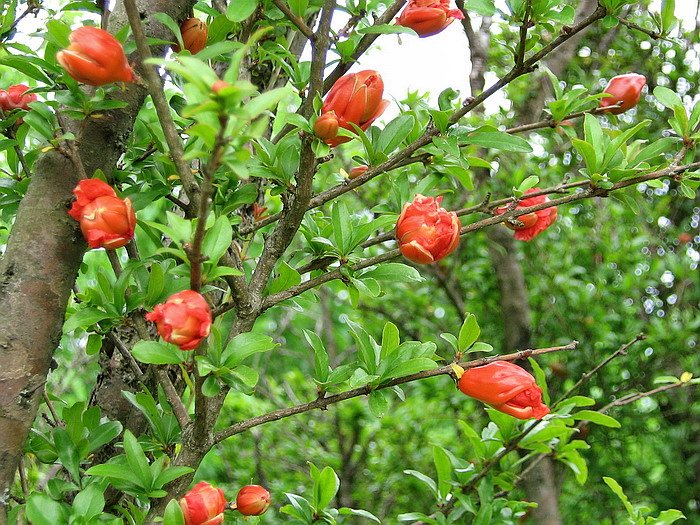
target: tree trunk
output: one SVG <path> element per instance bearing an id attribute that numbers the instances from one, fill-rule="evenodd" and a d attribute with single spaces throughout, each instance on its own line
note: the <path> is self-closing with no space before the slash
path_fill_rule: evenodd
<path id="1" fill-rule="evenodd" d="M 34 164 L 31 183 L 20 205 L 4 255 L 0 263 L 0 359 L 3 364 L 0 370 L 0 523 L 5 522 L 5 506 L 28 432 L 36 416 L 54 351 L 59 341 L 67 303 L 86 246 L 76 222 L 66 214 L 73 196 L 72 190 L 79 181 L 75 164 L 54 149 L 42 155 Z M 128 107 L 104 113 L 102 118 L 87 119 L 81 133 L 81 123 L 64 118 L 68 131 L 73 131 L 77 138 L 75 144 L 87 175 L 91 177 L 98 168 L 109 175 L 124 150 L 137 114 L 146 96 L 145 89 L 135 84 L 128 84 L 124 91 L 116 91 L 114 97 L 127 102 Z M 184 20 L 194 0 L 148 0 L 137 2 L 146 22 L 145 29 L 150 37 L 168 40 L 171 33 L 166 27 L 144 15 L 162 11 L 176 20 Z M 110 18 L 110 28 L 113 33 L 127 23 L 120 1 L 117 9 Z"/>

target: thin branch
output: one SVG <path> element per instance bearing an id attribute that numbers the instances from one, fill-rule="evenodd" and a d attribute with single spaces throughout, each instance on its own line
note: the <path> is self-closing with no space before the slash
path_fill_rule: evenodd
<path id="1" fill-rule="evenodd" d="M 166 370 L 156 365 L 155 368 L 155 372 L 156 378 L 162 387 L 168 401 L 171 406 L 180 426 L 181 429 L 185 429 L 187 425 L 191 424 L 191 419 L 183 403 L 181 398 L 175 389 L 173 384 Z"/>
<path id="2" fill-rule="evenodd" d="M 528 28 L 530 24 L 530 16 L 532 8 L 532 0 L 527 0 L 525 13 L 520 28 L 520 37 L 518 49 L 515 63 L 517 68 L 522 68 L 524 63 L 526 48 Z"/>
<path id="3" fill-rule="evenodd" d="M 38 13 L 41 8 L 41 4 L 36 4 L 32 2 L 28 2 L 27 8 L 18 16 L 10 26 L 10 27 L 5 30 L 0 41 L 5 42 L 12 34 L 14 30 L 17 26 L 26 16 L 30 14 L 34 14 Z"/>
<path id="4" fill-rule="evenodd" d="M 286 4 L 286 3 L 280 0 L 272 0 L 274 5 L 284 13 L 285 15 L 294 25 L 306 38 L 310 40 L 314 37 L 314 33 L 308 26 L 303 19 L 293 13 Z"/>
<path id="5" fill-rule="evenodd" d="M 324 409 L 330 405 L 353 398 L 369 394 L 373 390 L 368 385 L 330 396 L 319 398 L 314 401 L 278 410 L 237 423 L 216 433 L 214 439 L 216 443 L 260 425 L 316 409 Z M 494 361 L 510 361 L 553 352 L 573 350 L 577 347 L 579 341 L 573 341 L 567 345 L 537 349 L 529 349 L 501 356 L 495 355 L 459 364 L 466 369 L 484 365 Z M 379 390 L 394 386 L 441 375 L 449 375 L 454 378 L 454 372 L 451 365 L 441 367 L 395 379 L 375 388 Z"/>
<path id="6" fill-rule="evenodd" d="M 296 186 L 288 202 L 280 213 L 281 219 L 270 236 L 265 241 L 263 250 L 250 282 L 250 289 L 253 299 L 259 300 L 276 263 L 292 241 L 309 207 L 309 202 L 313 193 L 312 183 L 316 168 L 316 157 L 312 147 L 313 137 L 306 133 L 301 133 L 301 144 L 299 168 L 295 176 Z M 313 100 L 321 92 L 323 73 L 326 62 L 326 56 L 330 41 L 329 35 L 332 17 L 336 4 L 335 0 L 325 0 L 318 29 L 314 36 L 313 41 L 310 80 L 308 94 L 299 111 L 303 115 L 309 116 L 313 110 Z"/>
<path id="7" fill-rule="evenodd" d="M 649 391 L 625 396 L 596 411 L 598 413 L 602 413 L 614 407 L 628 405 L 640 399 L 654 395 L 661 392 L 670 390 L 681 387 L 691 386 L 696 386 L 696 384 L 692 384 L 680 382 L 665 385 Z M 554 452 L 539 454 L 531 461 L 513 481 L 514 486 L 524 480 L 527 476 L 544 458 L 554 456 Z M 510 490 L 504 490 L 494 494 L 493 498 L 505 497 L 512 491 Z"/>
<path id="8" fill-rule="evenodd" d="M 114 345 L 126 361 L 140 382 L 145 382 L 146 377 L 130 351 L 119 337 L 112 331 L 107 333 L 107 337 Z"/>
<path id="9" fill-rule="evenodd" d="M 611 192 L 648 181 L 674 175 L 700 167 L 700 162 L 679 166 L 674 166 L 675 161 L 666 168 L 616 183 L 609 189 L 600 188 L 587 181 L 588 187 L 582 191 L 529 207 L 514 209 L 503 214 L 494 216 L 462 227 L 460 231 L 460 236 L 492 226 L 534 212 L 548 208 L 595 197 L 607 197 Z M 282 301 L 298 295 L 326 282 L 343 277 L 339 268 L 308 280 L 281 292 L 267 296 L 263 302 L 262 309 L 267 309 Z M 401 255 L 399 249 L 395 249 L 348 266 L 355 270 L 363 269 L 392 259 Z M 216 309 L 216 316 L 231 309 L 232 305 L 225 303 Z M 495 201 L 489 205 L 494 208 L 499 201 Z"/>
<path id="10" fill-rule="evenodd" d="M 43 385 L 43 390 L 42 395 L 44 400 L 51 414 L 55 424 L 60 427 L 63 427 L 64 425 L 63 421 L 59 418 L 51 401 L 46 390 L 45 385 Z"/>
<path id="11" fill-rule="evenodd" d="M 463 107 L 453 113 L 449 119 L 449 124 L 452 125 L 495 93 L 518 77 L 531 71 L 535 64 L 569 39 L 596 21 L 604 17 L 606 13 L 605 7 L 599 6 L 594 12 L 579 23 L 560 35 L 524 62 L 520 68 L 515 68 L 487 89 L 478 95 L 467 100 Z M 430 143 L 434 137 L 439 135 L 439 130 L 433 126 L 429 126 L 420 137 L 385 161 L 371 168 L 365 173 L 354 179 L 346 181 L 314 196 L 309 203 L 309 210 L 318 207 L 362 185 L 372 179 L 405 163 L 416 151 Z M 251 225 L 239 227 L 240 235 L 247 235 L 265 226 L 278 220 L 281 216 L 281 211 Z M 325 82 L 331 81 L 331 76 Z"/>
<path id="12" fill-rule="evenodd" d="M 524 132 L 547 127 L 554 128 L 562 122 L 579 118 L 587 114 L 598 115 L 609 111 L 611 107 L 617 106 L 623 103 L 619 103 L 614 106 L 601 107 L 597 107 L 593 109 L 572 113 L 562 118 L 561 120 L 557 121 L 550 117 L 541 121 L 522 125 L 507 129 L 503 132 L 510 134 Z"/>
<path id="13" fill-rule="evenodd" d="M 599 410 L 598 412 L 603 413 L 614 407 L 624 406 L 632 403 L 640 399 L 654 395 L 658 393 L 680 387 L 690 386 L 690 384 L 686 382 L 679 382 L 661 386 L 652 390 L 640 393 L 629 394 L 613 401 Z"/>
<path id="14" fill-rule="evenodd" d="M 162 81 L 154 66 L 144 62 L 152 57 L 146 39 L 139 13 L 134 0 L 124 0 L 124 5 L 136 43 L 139 56 L 143 66 L 143 72 L 148 90 L 151 95 L 164 135 L 179 177 L 190 202 L 190 211 L 198 209 L 199 199 L 199 187 L 189 165 L 184 159 L 184 150 L 162 88 Z"/>
<path id="15" fill-rule="evenodd" d="M 190 262 L 190 289 L 198 293 L 201 289 L 202 281 L 201 269 L 202 263 L 205 259 L 202 254 L 202 245 L 206 230 L 206 222 L 210 211 L 214 189 L 214 180 L 216 171 L 220 165 L 223 154 L 227 143 L 226 132 L 229 117 L 219 115 L 219 127 L 211 157 L 202 170 L 203 174 L 203 179 L 200 189 L 200 196 L 199 207 L 197 215 L 198 219 L 191 247 L 186 251 Z"/>
<path id="16" fill-rule="evenodd" d="M 629 28 L 643 33 L 656 41 L 662 37 L 661 33 L 644 28 L 627 20 L 622 17 L 618 16 L 617 18 L 620 23 L 625 26 Z"/>
<path id="17" fill-rule="evenodd" d="M 340 62 L 325 80 L 323 90 L 323 94 L 327 93 L 336 81 L 342 76 L 347 73 L 356 62 L 369 48 L 380 35 L 380 33 L 366 33 L 360 40 L 351 56 L 347 60 Z M 395 0 L 376 20 L 374 25 L 379 25 L 390 24 L 399 11 L 407 1 L 405 0 Z"/>
<path id="18" fill-rule="evenodd" d="M 585 383 L 601 369 L 614 359 L 618 357 L 627 355 L 627 350 L 636 343 L 647 338 L 646 334 L 640 333 L 632 340 L 624 344 L 590 371 L 583 374 L 577 383 L 575 384 L 556 401 L 552 406 L 557 406 L 562 401 L 568 397 Z"/>

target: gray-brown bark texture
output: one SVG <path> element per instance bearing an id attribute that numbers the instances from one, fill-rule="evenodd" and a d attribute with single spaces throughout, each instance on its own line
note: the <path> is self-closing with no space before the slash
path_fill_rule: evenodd
<path id="1" fill-rule="evenodd" d="M 72 191 L 78 181 L 78 171 L 72 161 L 52 149 L 34 163 L 31 183 L 20 205 L 4 256 L 0 262 L 0 377 L 0 524 L 5 521 L 5 504 L 20 458 L 23 445 L 37 412 L 53 353 L 59 341 L 67 302 L 86 246 L 76 222 L 66 214 L 73 198 Z M 126 108 L 106 113 L 101 119 L 89 119 L 79 136 L 80 123 L 65 120 L 66 126 L 77 135 L 76 147 L 88 177 L 98 169 L 109 175 L 125 148 L 137 114 L 145 98 L 145 90 L 134 83 L 115 95 L 129 104 Z M 164 12 L 176 20 L 183 20 L 194 3 L 190 0 L 146 0 L 138 2 L 149 36 L 167 40 L 171 37 L 168 29 L 148 17 L 151 13 Z M 110 19 L 110 29 L 113 33 L 127 22 L 120 2 Z"/>

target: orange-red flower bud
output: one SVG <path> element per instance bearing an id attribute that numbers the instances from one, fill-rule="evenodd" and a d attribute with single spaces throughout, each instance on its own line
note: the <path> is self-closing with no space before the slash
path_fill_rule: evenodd
<path id="1" fill-rule="evenodd" d="M 56 54 L 56 59 L 66 70 L 71 77 L 82 83 L 97 86 L 119 81 L 126 82 L 133 82 L 134 75 L 125 55 L 121 43 L 109 33 L 99 28 L 88 26 L 83 26 L 73 31 L 69 37 L 71 43 L 67 49 L 60 51 Z"/>
<path id="2" fill-rule="evenodd" d="M 519 366 L 507 361 L 496 361 L 483 366 L 467 369 L 458 382 L 458 388 L 465 394 L 490 405 L 500 411 L 520 419 L 527 419 L 531 418 L 540 419 L 551 411 L 542 401 L 542 391 L 531 374 Z"/>
<path id="3" fill-rule="evenodd" d="M 524 226 L 519 226 L 506 222 L 503 224 L 511 229 L 515 230 L 514 238 L 517 240 L 529 241 L 549 227 L 556 219 L 558 215 L 557 207 L 553 206 L 545 209 L 519 216 L 515 219 L 521 222 Z M 545 195 L 522 199 L 514 209 L 514 210 L 525 208 L 550 201 L 549 197 Z M 500 215 L 508 211 L 508 206 L 504 206 L 495 210 L 496 214 Z M 525 192 L 525 195 L 541 190 L 540 188 L 531 188 Z"/>
<path id="4" fill-rule="evenodd" d="M 104 248 L 110 250 L 125 246 L 134 236 L 134 230 L 136 223 L 136 217 L 129 198 L 123 200 L 116 196 L 114 189 L 104 182 L 98 179 L 86 179 L 79 182 L 73 192 L 77 198 L 68 213 L 75 219 L 79 221 L 82 232 L 91 248 Z"/>
<path id="5" fill-rule="evenodd" d="M 209 335 L 212 322 L 211 310 L 205 299 L 197 292 L 190 290 L 185 290 L 169 297 L 166 302 L 156 306 L 152 312 L 146 314 L 146 319 L 156 323 L 158 331 L 163 339 L 176 345 L 182 350 L 193 350 L 198 346 L 201 340 Z"/>
<path id="6" fill-rule="evenodd" d="M 384 86 L 382 78 L 376 70 L 364 70 L 357 73 L 346 74 L 337 81 L 329 91 L 322 108 L 321 115 L 316 123 L 315 132 L 319 135 L 318 123 L 325 114 L 334 112 L 339 127 L 354 132 L 353 123 L 365 131 L 381 115 L 389 104 L 389 101 L 382 99 Z M 334 135 L 325 141 L 332 147 L 350 141 L 350 137 L 338 137 Z"/>
<path id="7" fill-rule="evenodd" d="M 350 179 L 353 179 L 358 177 L 364 174 L 369 168 L 369 167 L 365 165 L 361 165 L 355 167 L 351 169 L 348 175 Z"/>
<path id="8" fill-rule="evenodd" d="M 223 80 L 217 80 L 212 84 L 211 89 L 213 93 L 217 94 L 223 89 L 231 86 L 229 83 Z"/>
<path id="9" fill-rule="evenodd" d="M 629 73 L 613 77 L 603 92 L 612 96 L 600 98 L 600 107 L 607 107 L 622 104 L 618 107 L 611 108 L 605 111 L 615 114 L 620 114 L 636 106 L 640 99 L 642 89 L 646 83 L 646 78 L 642 75 L 634 73 Z"/>
<path id="10" fill-rule="evenodd" d="M 336 137 L 338 133 L 339 125 L 338 119 L 334 112 L 327 112 L 329 113 L 324 113 L 317 118 L 314 127 L 315 134 L 320 138 L 327 141 Z"/>
<path id="11" fill-rule="evenodd" d="M 270 493 L 264 488 L 258 485 L 247 485 L 240 489 L 236 501 L 236 507 L 239 512 L 246 516 L 256 516 L 261 515 L 266 512 L 271 503 Z"/>
<path id="12" fill-rule="evenodd" d="M 22 84 L 10 86 L 7 91 L 4 90 L 0 90 L 0 108 L 4 112 L 8 112 L 17 109 L 29 110 L 29 103 L 37 100 L 36 94 L 25 94 L 26 91 L 30 89 L 28 85 Z"/>
<path id="13" fill-rule="evenodd" d="M 224 512 L 226 505 L 226 500 L 222 490 L 212 487 L 208 482 L 200 482 L 184 495 L 180 501 L 180 505 L 184 516 L 185 525 L 220 525 L 224 520 Z"/>
<path id="14" fill-rule="evenodd" d="M 458 9 L 449 9 L 450 0 L 410 0 L 396 20 L 396 25 L 400 25 L 412 29 L 421 37 L 425 37 L 437 34 L 443 30 L 452 23 L 455 19 L 460 20 L 464 18 L 464 14 Z"/>
<path id="15" fill-rule="evenodd" d="M 454 251 L 458 243 L 461 224 L 455 212 L 449 212 L 439 206 L 442 196 L 435 198 L 416 194 L 413 202 L 405 204 L 397 221 L 395 235 L 402 253 L 404 257 L 418 264 L 425 264 L 438 261 Z"/>
<path id="16" fill-rule="evenodd" d="M 208 34 L 208 28 L 207 24 L 198 18 L 189 18 L 182 23 L 180 27 L 182 37 L 184 46 L 190 53 L 195 54 L 202 50 L 206 45 Z M 172 45 L 173 52 L 181 52 L 180 44 L 176 43 Z"/>

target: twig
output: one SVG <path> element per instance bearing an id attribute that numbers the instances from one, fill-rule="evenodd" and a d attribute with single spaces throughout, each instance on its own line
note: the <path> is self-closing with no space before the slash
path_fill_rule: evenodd
<path id="1" fill-rule="evenodd" d="M 53 404 L 48 396 L 46 389 L 44 384 L 43 393 L 42 391 L 43 398 L 51 414 L 55 424 L 60 427 L 64 426 L 63 422 L 58 416 L 54 408 Z"/>
<path id="2" fill-rule="evenodd" d="M 610 192 L 652 180 L 674 175 L 692 169 L 700 167 L 700 161 L 686 165 L 678 166 L 671 165 L 666 168 L 616 183 L 610 189 L 605 189 L 595 186 L 588 180 L 581 185 L 588 184 L 588 188 L 583 191 L 529 207 L 520 208 L 473 223 L 461 228 L 460 236 L 534 212 L 548 208 L 595 197 L 607 197 Z M 308 280 L 288 289 L 266 297 L 262 306 L 262 311 L 269 308 L 280 302 L 295 296 L 331 280 L 342 278 L 340 268 L 329 272 Z M 400 255 L 400 249 L 395 249 L 348 266 L 355 270 L 363 269 L 392 259 Z M 219 315 L 229 310 L 234 306 L 229 303 L 225 303 L 216 309 L 215 315 Z M 499 201 L 493 201 L 490 206 L 495 207 Z"/>
<path id="3" fill-rule="evenodd" d="M 314 37 L 314 33 L 307 25 L 303 19 L 293 13 L 285 3 L 280 0 L 272 0 L 274 5 L 284 13 L 285 15 L 294 25 L 306 38 L 310 40 Z"/>
<path id="4" fill-rule="evenodd" d="M 515 63 L 517 68 L 522 68 L 523 66 L 526 51 L 527 35 L 528 29 L 530 22 L 530 16 L 532 8 L 532 0 L 527 0 L 525 12 L 520 29 L 520 40 Z"/>
<path id="5" fill-rule="evenodd" d="M 80 179 L 87 179 L 88 177 L 86 172 L 78 149 L 75 144 L 75 140 L 66 140 L 62 141 L 66 144 L 67 150 L 66 152 L 63 148 L 57 148 L 57 150 L 65 156 L 72 162 L 78 173 Z M 64 121 L 62 113 L 59 110 L 55 115 L 63 133 L 66 134 L 68 129 Z"/>
<path id="6" fill-rule="evenodd" d="M 39 4 L 35 4 L 32 2 L 28 2 L 28 5 L 24 12 L 17 17 L 7 30 L 3 33 L 2 42 L 6 41 L 20 22 L 28 15 L 39 11 L 41 7 Z"/>
<path id="7" fill-rule="evenodd" d="M 643 33 L 647 35 L 652 39 L 657 40 L 661 38 L 661 33 L 649 30 L 631 22 L 627 20 L 622 17 L 618 16 L 617 18 L 620 23 L 625 26 L 629 28 Z"/>
<path id="8" fill-rule="evenodd" d="M 174 162 L 176 169 L 190 202 L 190 211 L 197 210 L 199 202 L 199 187 L 190 167 L 183 157 L 184 153 L 182 144 L 170 112 L 170 108 L 166 100 L 162 87 L 162 80 L 156 71 L 155 67 L 144 62 L 152 57 L 146 40 L 138 10 L 135 4 L 135 0 L 124 0 L 124 5 L 137 46 L 137 50 L 143 66 L 142 70 L 145 77 L 145 82 L 154 104 L 163 132 Z"/>
<path id="9" fill-rule="evenodd" d="M 250 282 L 251 297 L 259 299 L 276 263 L 292 241 L 309 207 L 309 202 L 313 192 L 312 183 L 316 168 L 316 157 L 312 147 L 313 137 L 306 133 L 301 133 L 301 146 L 299 167 L 295 177 L 296 183 L 295 191 L 282 212 L 282 217 L 272 233 L 265 241 L 263 250 Z M 313 100 L 321 91 L 323 84 L 322 78 L 326 62 L 326 56 L 330 41 L 329 34 L 332 15 L 336 5 L 335 0 L 325 0 L 318 29 L 314 36 L 313 41 L 310 80 L 308 93 L 299 112 L 308 116 L 313 110 Z"/>
<path id="10" fill-rule="evenodd" d="M 627 355 L 627 350 L 632 346 L 638 342 L 646 339 L 646 334 L 640 333 L 632 340 L 624 344 L 590 371 L 582 375 L 578 382 L 571 387 L 568 391 L 561 395 L 557 401 L 552 404 L 556 406 L 562 401 L 567 398 L 601 369 L 614 359 L 620 356 Z"/>
<path id="11" fill-rule="evenodd" d="M 658 393 L 680 387 L 688 386 L 690 383 L 682 382 L 678 382 L 665 385 L 646 392 L 631 394 L 627 395 L 615 400 L 597 411 L 603 413 L 614 407 L 624 406 L 640 399 L 654 395 Z"/>
<path id="12" fill-rule="evenodd" d="M 24 461 L 25 457 L 23 453 L 19 460 L 18 470 L 20 481 L 21 489 L 25 499 L 29 496 L 29 492 L 26 475 Z"/>
<path id="13" fill-rule="evenodd" d="M 146 377 L 130 351 L 117 335 L 113 331 L 107 332 L 107 337 L 114 345 L 126 361 L 140 382 L 145 382 Z"/>
<path id="14" fill-rule="evenodd" d="M 200 190 L 200 198 L 197 224 L 191 248 L 186 251 L 190 262 L 190 289 L 197 292 L 201 291 L 202 280 L 201 269 L 204 258 L 202 254 L 202 245 L 206 230 L 206 222 L 211 206 L 214 189 L 214 179 L 216 171 L 220 165 L 225 148 L 228 141 L 225 136 L 228 122 L 228 117 L 224 115 L 219 115 L 219 127 L 211 157 L 202 170 L 203 174 L 203 179 Z"/>
<path id="15" fill-rule="evenodd" d="M 692 386 L 697 385 L 682 382 L 665 385 L 652 390 L 641 393 L 630 394 L 612 402 L 604 407 L 595 412 L 602 413 L 614 407 L 623 406 L 630 404 L 640 399 L 654 395 L 661 392 L 681 387 Z M 527 466 L 513 481 L 515 485 L 524 480 L 527 476 L 534 468 L 538 464 L 547 457 L 555 454 L 552 452 L 541 454 L 534 458 Z M 494 498 L 503 497 L 507 496 L 511 490 L 504 490 L 493 495 Z"/>
<path id="16" fill-rule="evenodd" d="M 310 402 L 278 410 L 237 423 L 216 433 L 214 439 L 216 443 L 260 425 L 316 409 L 324 409 L 330 405 L 353 398 L 369 394 L 372 390 L 368 385 L 330 396 L 321 398 Z M 572 350 L 578 345 L 578 341 L 573 341 L 567 345 L 537 349 L 529 349 L 501 356 L 495 355 L 459 364 L 465 369 L 483 365 L 495 361 L 510 361 L 553 352 Z M 451 365 L 441 367 L 394 379 L 375 388 L 379 390 L 414 381 L 441 375 L 449 375 L 454 378 L 454 372 Z"/>
<path id="17" fill-rule="evenodd" d="M 609 111 L 611 106 L 606 107 L 597 107 L 593 109 L 572 113 L 562 118 L 561 120 L 557 121 L 550 117 L 550 118 L 540 121 L 510 128 L 504 131 L 506 133 L 512 134 L 548 127 L 553 128 L 562 122 L 578 118 L 586 115 L 587 114 L 597 115 Z"/>
<path id="18" fill-rule="evenodd" d="M 449 119 L 449 125 L 454 124 L 461 118 L 480 105 L 491 96 L 516 78 L 528 72 L 536 63 L 570 38 L 604 16 L 606 12 L 605 8 L 599 6 L 594 12 L 564 34 L 560 35 L 524 62 L 521 68 L 515 68 L 479 95 L 470 99 L 462 108 L 454 112 Z M 436 127 L 429 127 L 420 137 L 385 161 L 375 166 L 371 167 L 368 171 L 356 178 L 342 183 L 314 196 L 309 203 L 309 210 L 318 207 L 362 185 L 372 179 L 405 163 L 419 149 L 430 143 L 434 137 L 440 133 Z M 277 220 L 282 216 L 281 212 L 248 226 L 243 226 L 239 228 L 240 235 L 247 235 Z M 283 136 L 284 130 L 277 135 Z M 331 76 L 325 82 L 331 81 Z"/>

